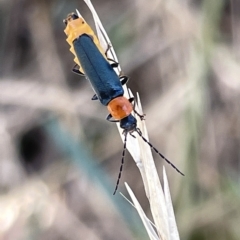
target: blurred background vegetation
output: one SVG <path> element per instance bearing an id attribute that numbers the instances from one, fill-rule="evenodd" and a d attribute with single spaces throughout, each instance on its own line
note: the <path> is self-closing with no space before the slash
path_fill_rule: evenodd
<path id="1" fill-rule="evenodd" d="M 107 110 L 97 102 L 91 101 L 93 93 L 89 83 L 84 79 L 72 73 L 73 59 L 63 31 L 65 27 L 62 21 L 68 13 L 78 9 L 89 23 L 93 24 L 91 14 L 82 0 L 75 1 L 57 0 L 1 0 L 0 5 L 0 78 L 0 240 L 43 239 L 47 240 L 102 239 L 147 239 L 145 232 L 134 209 L 120 196 L 112 196 L 120 165 L 121 152 L 123 146 L 115 125 L 105 121 Z M 123 70 L 130 78 L 129 87 L 135 92 L 140 93 L 151 142 L 187 175 L 183 178 L 167 165 L 167 170 L 181 239 L 195 240 L 216 239 L 240 239 L 240 104 L 240 5 L 238 0 L 151 0 L 92 0 L 95 7 L 111 39 Z M 123 182 L 127 181 L 136 194 L 146 213 L 151 216 L 140 175 L 134 161 L 127 155 L 119 190 L 126 194 Z M 155 161 L 161 177 L 163 161 L 156 156 Z"/>

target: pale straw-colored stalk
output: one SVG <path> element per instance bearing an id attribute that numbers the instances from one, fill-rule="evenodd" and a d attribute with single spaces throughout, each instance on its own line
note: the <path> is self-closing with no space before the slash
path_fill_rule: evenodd
<path id="1" fill-rule="evenodd" d="M 148 198 L 152 214 L 154 221 L 154 225 L 150 223 L 150 221 L 146 216 L 141 207 L 137 199 L 130 188 L 126 183 L 126 187 L 135 207 L 139 214 L 142 220 L 150 239 L 173 240 L 179 240 L 179 236 L 176 223 L 166 175 L 165 169 L 163 170 L 164 188 L 164 193 L 161 185 L 155 165 L 150 147 L 147 145 L 139 135 L 134 133 L 136 139 L 128 134 L 127 139 L 127 148 L 139 168 L 143 181 L 146 194 Z M 107 52 L 107 57 L 117 62 L 119 62 L 110 40 L 90 0 L 84 0 L 93 15 L 97 33 L 100 43 L 104 50 L 109 49 Z M 141 131 L 143 136 L 148 140 L 148 136 L 145 121 L 141 121 L 138 116 L 135 115 L 138 121 L 138 127 Z M 139 95 L 137 95 L 135 106 L 135 110 L 141 114 L 142 110 Z M 129 98 L 132 97 L 132 92 L 124 86 L 125 96 Z M 118 75 L 122 73 L 120 65 L 115 70 Z M 122 133 L 122 129 L 117 125 L 122 139 L 124 142 L 124 137 Z"/>

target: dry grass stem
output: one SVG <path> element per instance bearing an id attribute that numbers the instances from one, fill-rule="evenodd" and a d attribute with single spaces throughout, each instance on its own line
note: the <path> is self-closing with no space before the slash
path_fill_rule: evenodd
<path id="1" fill-rule="evenodd" d="M 170 239 L 170 230 L 178 233 L 176 225 L 171 224 L 171 230 L 168 224 L 172 222 L 169 219 L 168 212 L 163 192 L 155 165 L 150 147 L 145 143 L 141 137 L 135 134 L 135 138 L 128 134 L 127 141 L 127 148 L 139 168 L 143 181 L 146 194 L 149 200 L 151 210 L 159 237 L 161 240 L 180 239 L 173 236 L 177 234 L 172 234 Z M 111 46 L 108 57 L 112 59 L 117 62 L 119 62 L 116 55 L 109 38 L 100 21 L 92 5 L 90 0 L 84 0 L 87 4 L 93 15 L 97 31 L 98 37 L 102 46 L 106 50 L 108 46 Z M 138 120 L 138 127 L 141 131 L 144 137 L 148 140 L 148 136 L 145 121 L 141 121 L 138 116 L 134 115 Z M 145 221 L 145 217 L 143 217 L 143 213 L 137 201 L 133 196 L 132 192 L 129 192 L 134 202 L 136 208 L 141 212 L 140 215 L 146 228 L 148 222 Z M 142 114 L 142 109 L 139 96 L 138 94 L 137 98 L 137 102 L 135 99 L 135 109 L 138 113 Z M 131 91 L 124 86 L 125 94 L 128 98 L 132 97 Z M 147 228 L 150 239 L 156 239 L 156 235 L 154 234 Z M 120 128 L 119 124 L 117 124 L 120 134 L 120 135 L 124 141 L 124 137 Z M 122 71 L 119 64 L 119 66 L 116 72 L 119 75 Z M 174 216 L 172 210 L 170 218 Z M 167 198 L 168 202 L 172 199 Z M 130 191 L 130 188 L 127 189 Z M 165 180 L 166 182 L 166 175 Z"/>

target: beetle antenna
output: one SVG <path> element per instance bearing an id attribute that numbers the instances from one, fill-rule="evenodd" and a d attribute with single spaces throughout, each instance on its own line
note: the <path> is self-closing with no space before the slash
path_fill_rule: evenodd
<path id="1" fill-rule="evenodd" d="M 148 141 L 145 137 L 143 137 L 141 130 L 138 128 L 136 128 L 136 130 L 139 135 L 144 141 L 145 142 L 149 145 L 151 149 L 152 149 L 163 159 L 169 164 L 179 173 L 184 176 L 185 176 L 174 164 L 163 155 Z"/>
<path id="2" fill-rule="evenodd" d="M 122 154 L 121 164 L 118 177 L 115 189 L 113 195 L 115 195 L 118 188 L 118 187 L 120 180 L 123 168 L 125 155 L 126 149 L 127 136 L 127 132 L 124 132 L 125 134 L 123 149 Z"/>

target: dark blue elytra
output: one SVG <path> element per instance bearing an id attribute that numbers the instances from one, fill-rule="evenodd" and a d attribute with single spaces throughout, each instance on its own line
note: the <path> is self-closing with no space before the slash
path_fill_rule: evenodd
<path id="1" fill-rule="evenodd" d="M 118 76 L 112 67 L 109 63 L 103 56 L 96 46 L 91 38 L 87 34 L 83 34 L 77 39 L 73 43 L 74 49 L 76 54 L 85 73 L 101 103 L 106 106 L 107 106 L 110 101 L 115 98 L 119 96 L 123 96 L 124 92 L 120 81 Z"/>
<path id="2" fill-rule="evenodd" d="M 119 96 L 123 96 L 124 92 L 123 88 L 118 76 L 111 65 L 109 63 L 103 56 L 96 46 L 91 38 L 86 34 L 82 34 L 78 39 L 74 40 L 73 44 L 75 52 L 79 60 L 82 67 L 87 78 L 90 82 L 98 98 L 103 105 L 107 106 L 110 101 Z M 132 131 L 136 129 L 137 121 L 135 117 L 131 114 L 120 120 L 120 126 L 127 132 Z"/>

